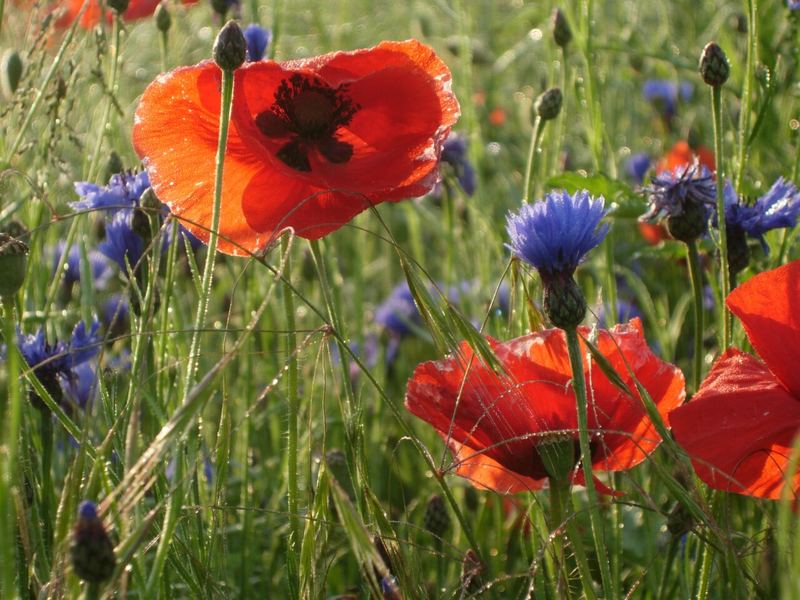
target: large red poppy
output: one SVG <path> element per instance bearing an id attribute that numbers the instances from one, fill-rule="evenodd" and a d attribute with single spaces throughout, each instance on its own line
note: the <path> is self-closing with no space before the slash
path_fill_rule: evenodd
<path id="1" fill-rule="evenodd" d="M 574 441 L 576 460 L 578 440 L 576 401 L 570 382 L 571 373 L 564 332 L 558 329 L 550 329 L 502 343 L 491 341 L 495 353 L 506 373 L 499 376 L 475 357 L 465 376 L 465 370 L 473 356 L 468 345 L 462 343 L 459 356 L 419 365 L 408 383 L 405 405 L 410 412 L 431 424 L 445 441 L 454 455 L 456 473 L 470 480 L 475 486 L 503 493 L 511 493 L 542 488 L 548 476 L 536 447 L 558 432 Z M 586 364 L 593 469 L 600 471 L 619 471 L 629 469 L 643 461 L 661 441 L 638 396 L 625 393 L 608 380 L 596 363 Z M 639 318 L 600 332 L 597 347 L 634 394 L 636 389 L 630 370 L 650 394 L 663 416 L 683 401 L 685 392 L 683 375 L 678 368 L 657 358 L 647 346 Z M 582 472 L 577 466 L 572 472 L 574 483 L 584 483 Z"/>
<path id="2" fill-rule="evenodd" d="M 442 145 L 459 114 L 458 102 L 451 91 L 451 72 L 430 48 L 416 40 L 382 43 L 370 49 L 336 53 L 288 62 L 261 61 L 247 64 L 235 72 L 233 109 L 223 180 L 220 251 L 240 255 L 264 249 L 283 228 L 291 227 L 300 236 L 314 240 L 335 230 L 372 205 L 426 194 L 438 180 L 438 163 Z M 221 72 L 214 63 L 205 62 L 160 76 L 146 90 L 137 109 L 133 135 L 134 146 L 143 160 L 156 193 L 198 238 L 206 241 L 211 223 L 214 164 L 218 131 Z"/>
<path id="3" fill-rule="evenodd" d="M 711 487 L 747 495 L 778 499 L 788 478 L 795 495 L 800 489 L 800 473 L 787 474 L 789 457 L 794 440 L 800 429 L 800 260 L 755 276 L 734 290 L 727 298 L 727 305 L 743 324 L 751 343 L 762 360 L 733 348 L 721 356 L 690 402 L 672 412 L 670 418 L 676 440 L 689 453 L 699 477 Z"/>

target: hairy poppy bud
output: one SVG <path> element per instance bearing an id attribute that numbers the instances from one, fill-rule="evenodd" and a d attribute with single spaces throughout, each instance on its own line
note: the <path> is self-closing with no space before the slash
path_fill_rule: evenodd
<path id="1" fill-rule="evenodd" d="M 0 297 L 7 298 L 13 296 L 21 287 L 24 281 L 26 271 L 28 247 L 25 243 L 5 233 L 0 233 Z"/>
<path id="2" fill-rule="evenodd" d="M 534 107 L 537 115 L 543 120 L 551 120 L 557 117 L 561 108 L 563 100 L 562 92 L 559 88 L 555 87 L 547 90 L 540 95 L 535 102 Z"/>
<path id="3" fill-rule="evenodd" d="M 78 512 L 78 519 L 73 530 L 70 552 L 73 570 L 79 578 L 90 583 L 100 583 L 110 578 L 113 573 L 116 563 L 113 545 L 98 514 L 96 505 L 89 501 L 83 501 L 80 506 Z"/>
<path id="4" fill-rule="evenodd" d="M 171 28 L 172 20 L 167 5 L 163 2 L 161 2 L 156 9 L 154 15 L 157 29 L 162 33 L 166 33 Z"/>
<path id="5" fill-rule="evenodd" d="M 544 281 L 544 306 L 545 312 L 553 325 L 562 329 L 574 328 L 582 322 L 586 314 L 587 306 L 585 298 L 580 288 L 571 276 L 550 278 Z"/>
<path id="6" fill-rule="evenodd" d="M 552 18 L 552 31 L 554 42 L 560 47 L 565 49 L 572 39 L 572 32 L 568 22 L 563 12 L 560 8 L 556 8 L 553 13 Z"/>
<path id="7" fill-rule="evenodd" d="M 216 39 L 213 50 L 213 58 L 217 65 L 224 71 L 233 71 L 238 68 L 245 62 L 247 47 L 245 38 L 239 26 L 234 20 L 230 20 L 220 31 Z"/>
<path id="8" fill-rule="evenodd" d="M 120 15 L 126 11 L 129 4 L 129 0 L 107 0 L 106 4 L 109 8 L 113 10 Z"/>
<path id="9" fill-rule="evenodd" d="M 726 54 L 716 42 L 710 42 L 704 47 L 699 64 L 699 70 L 704 82 L 708 85 L 714 87 L 721 87 L 727 80 L 730 73 L 730 66 Z"/>
<path id="10" fill-rule="evenodd" d="M 18 87 L 23 73 L 23 63 L 18 51 L 14 49 L 9 49 L 4 53 L 0 62 L 0 85 L 5 96 L 10 97 L 14 94 Z"/>
<path id="11" fill-rule="evenodd" d="M 434 494 L 429 499 L 426 508 L 423 520 L 423 524 L 424 528 L 436 537 L 440 537 L 450 528 L 450 517 L 447 511 L 447 508 L 443 499 L 440 495 Z"/>

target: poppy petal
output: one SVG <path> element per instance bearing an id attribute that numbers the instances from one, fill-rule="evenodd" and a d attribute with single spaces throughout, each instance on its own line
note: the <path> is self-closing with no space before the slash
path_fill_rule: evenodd
<path id="1" fill-rule="evenodd" d="M 136 112 L 133 133 L 133 144 L 148 171 L 151 184 L 156 194 L 194 235 L 206 243 L 209 239 L 213 202 L 214 173 L 219 124 L 220 86 L 220 70 L 210 61 L 194 66 L 177 69 L 158 78 L 146 89 Z M 219 249 L 226 253 L 243 255 L 263 249 L 265 236 L 251 227 L 242 209 L 241 200 L 252 179 L 263 170 L 263 164 L 242 141 L 233 122 L 230 128 L 224 169 L 220 227 Z"/>
<path id="2" fill-rule="evenodd" d="M 727 300 L 727 305 L 741 321 L 754 348 L 777 378 L 795 397 L 800 398 L 800 319 L 800 260 L 795 260 L 787 265 L 756 275 L 732 291 Z"/>
<path id="3" fill-rule="evenodd" d="M 534 491 L 544 488 L 547 484 L 547 479 L 536 479 L 519 474 L 506 468 L 482 452 L 477 451 L 464 444 L 460 444 L 451 438 L 448 445 L 454 456 L 455 473 L 466 479 L 477 488 L 490 490 L 502 494 L 513 494 Z"/>
<path id="4" fill-rule="evenodd" d="M 672 411 L 670 421 L 675 439 L 688 453 L 700 478 L 711 487 L 759 497 L 778 499 L 785 482 L 785 473 L 794 438 L 800 427 L 800 402 L 789 394 L 766 366 L 754 357 L 732 348 L 717 361 L 708 376 L 690 402 Z M 800 489 L 800 474 L 794 474 L 791 485 L 795 493 Z"/>

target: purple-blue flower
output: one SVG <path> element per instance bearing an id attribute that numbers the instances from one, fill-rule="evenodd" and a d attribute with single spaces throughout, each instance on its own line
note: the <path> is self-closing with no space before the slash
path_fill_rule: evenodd
<path id="1" fill-rule="evenodd" d="M 422 318 L 418 310 L 407 282 L 405 281 L 394 287 L 387 299 L 376 308 L 375 315 L 375 321 L 390 334 L 401 337 L 411 334 L 413 330 L 421 326 Z"/>
<path id="2" fill-rule="evenodd" d="M 641 218 L 641 220 L 659 219 L 668 216 L 673 217 L 682 215 L 690 204 L 713 207 L 716 199 L 716 185 L 710 172 L 704 167 L 695 162 L 695 164 L 678 167 L 673 171 L 666 171 L 652 178 L 651 185 L 645 189 L 650 198 L 650 208 Z"/>
<path id="3" fill-rule="evenodd" d="M 247 50 L 246 50 L 247 62 L 254 62 L 262 60 L 271 41 L 272 35 L 271 31 L 256 24 L 250 24 L 244 29 L 243 33 L 245 38 Z"/>
<path id="4" fill-rule="evenodd" d="M 511 241 L 507 246 L 516 257 L 534 266 L 539 272 L 543 279 L 558 277 L 571 277 L 588 252 L 600 244 L 608 233 L 609 225 L 599 223 L 608 212 L 604 207 L 604 198 L 592 198 L 586 190 L 578 191 L 571 195 L 564 190 L 548 193 L 544 200 L 530 204 L 524 204 L 518 213 L 509 213 L 506 228 Z"/>
<path id="5" fill-rule="evenodd" d="M 800 9 L 800 0 L 787 0 L 787 7 L 791 10 L 796 10 Z"/>
<path id="6" fill-rule="evenodd" d="M 91 406 L 97 394 L 98 386 L 98 380 L 96 368 L 88 363 L 84 363 L 75 367 L 72 371 L 71 377 L 61 382 L 65 392 L 75 405 L 83 409 Z"/>
<path id="7" fill-rule="evenodd" d="M 476 189 L 476 176 L 474 168 L 467 154 L 468 145 L 465 137 L 457 133 L 452 132 L 445 141 L 442 148 L 441 161 L 450 165 L 455 173 L 458 182 L 462 189 L 468 196 L 472 196 Z M 434 190 L 433 195 L 437 196 L 438 186 Z"/>
<path id="8" fill-rule="evenodd" d="M 642 93 L 645 99 L 655 105 L 663 116 L 668 119 L 672 118 L 676 114 L 678 102 L 686 102 L 690 100 L 693 94 L 693 87 L 691 83 L 687 81 L 676 82 L 671 80 L 647 80 L 642 87 Z"/>
<path id="9" fill-rule="evenodd" d="M 96 250 L 91 250 L 87 254 L 93 282 L 96 289 L 104 289 L 106 286 L 112 274 L 112 270 L 106 259 L 101 253 Z M 80 281 L 80 251 L 78 246 L 73 246 L 68 253 L 64 266 L 63 278 L 66 285 L 69 286 Z M 59 242 L 54 250 L 53 257 L 53 270 L 55 271 L 64 252 L 66 246 L 64 242 Z"/>
<path id="10" fill-rule="evenodd" d="M 98 251 L 116 263 L 123 272 L 127 273 L 126 259 L 130 267 L 134 268 L 141 258 L 144 248 L 144 243 L 142 239 L 133 229 L 134 210 L 125 210 L 116 213 L 110 223 L 106 224 L 106 239 L 98 245 Z"/>
<path id="11" fill-rule="evenodd" d="M 102 186 L 87 182 L 75 182 L 75 190 L 80 197 L 80 201 L 69 203 L 74 210 L 95 210 L 99 209 L 118 210 L 133 208 L 137 206 L 142 195 L 150 186 L 146 170 L 139 173 L 123 172 L 111 176 L 108 185 Z"/>
<path id="12" fill-rule="evenodd" d="M 626 163 L 626 172 L 629 178 L 637 184 L 641 184 L 644 180 L 644 178 L 650 168 L 652 161 L 651 157 L 645 153 L 638 153 L 630 156 Z"/>

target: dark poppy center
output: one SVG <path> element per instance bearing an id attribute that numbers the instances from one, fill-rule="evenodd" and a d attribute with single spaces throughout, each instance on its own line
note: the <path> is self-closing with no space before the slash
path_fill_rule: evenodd
<path id="1" fill-rule="evenodd" d="M 266 136 L 272 138 L 287 138 L 286 142 L 275 155 L 291 168 L 303 172 L 312 171 L 307 152 L 315 147 L 325 159 L 335 164 L 348 162 L 353 152 L 352 145 L 336 138 L 339 128 L 348 125 L 360 107 L 348 96 L 347 84 L 334 88 L 317 77 L 295 74 L 281 81 L 276 91 L 273 104 L 269 109 L 257 115 L 255 122 L 260 131 Z"/>

